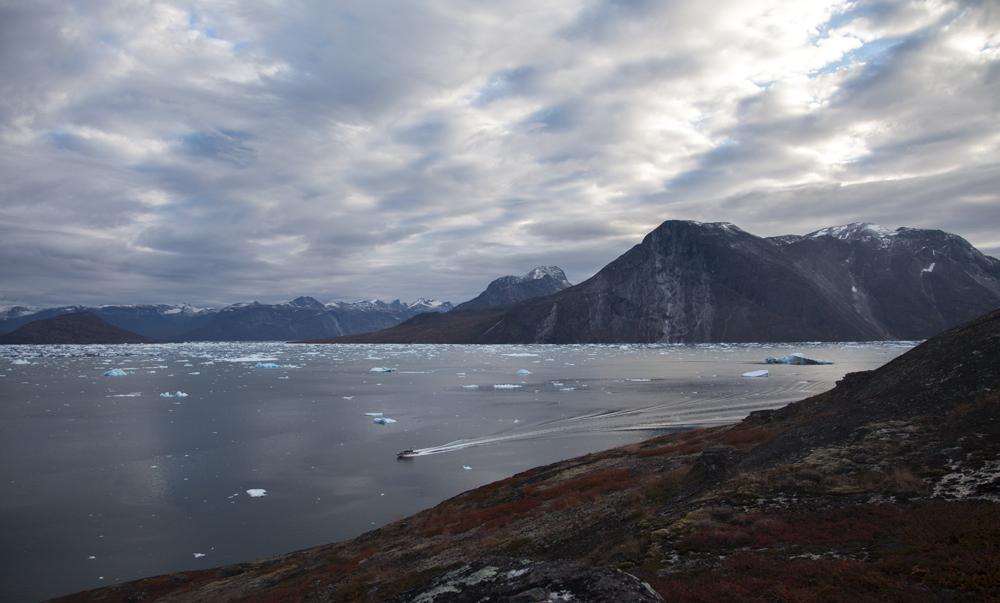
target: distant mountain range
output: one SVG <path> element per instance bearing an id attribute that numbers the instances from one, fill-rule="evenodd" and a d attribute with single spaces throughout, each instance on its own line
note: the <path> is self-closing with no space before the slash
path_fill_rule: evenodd
<path id="1" fill-rule="evenodd" d="M 283 304 L 239 303 L 220 309 L 201 309 L 186 305 L 114 305 L 94 307 L 76 306 L 42 309 L 15 307 L 0 313 L 0 335 L 11 332 L 30 323 L 65 315 L 87 312 L 119 328 L 156 339 L 178 341 L 283 341 L 322 338 L 383 330 L 425 312 L 433 316 L 453 310 L 452 303 L 421 298 L 411 304 L 397 300 L 388 303 L 378 300 L 323 304 L 314 298 L 303 296 Z M 519 301 L 556 292 L 570 285 L 561 269 L 555 266 L 541 266 L 521 277 L 507 276 L 494 280 L 481 295 L 459 306 L 469 308 Z M 108 343 L 115 343 L 121 337 L 109 335 Z M 51 337 L 46 333 L 45 342 L 51 343 Z M 31 343 L 22 339 L 19 343 Z"/>
<path id="2" fill-rule="evenodd" d="M 502 306 L 461 309 L 440 316 L 421 315 L 382 332 L 327 339 L 331 342 L 540 343 L 591 343 L 645 342 L 654 343 L 921 340 L 1000 307 L 1000 260 L 984 255 L 959 236 L 936 230 L 900 228 L 893 232 L 867 222 L 827 228 L 809 234 L 759 238 L 729 223 L 665 221 L 641 242 L 586 281 L 553 294 Z"/>
<path id="3" fill-rule="evenodd" d="M 423 312 L 445 312 L 452 308 L 451 303 L 422 299 L 410 304 L 396 300 L 390 303 L 375 300 L 352 303 L 336 302 L 325 305 L 310 297 L 300 297 L 290 302 L 282 304 L 239 303 L 220 309 L 201 309 L 186 305 L 67 306 L 40 310 L 21 307 L 14 307 L 0 314 L 0 334 L 8 333 L 31 322 L 66 314 L 89 312 L 117 327 L 155 339 L 178 341 L 285 341 L 304 338 L 325 337 L 385 329 Z"/>
<path id="4" fill-rule="evenodd" d="M 165 343 L 165 342 L 135 334 L 115 326 L 87 311 L 78 313 L 64 314 L 31 322 L 9 333 L 0 336 L 0 344 L 125 344 Z"/>

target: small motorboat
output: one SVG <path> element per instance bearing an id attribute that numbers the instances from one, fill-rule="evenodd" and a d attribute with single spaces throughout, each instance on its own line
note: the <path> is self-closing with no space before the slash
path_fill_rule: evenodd
<path id="1" fill-rule="evenodd" d="M 413 448 L 409 448 L 397 453 L 397 458 L 412 458 L 418 455 Z"/>

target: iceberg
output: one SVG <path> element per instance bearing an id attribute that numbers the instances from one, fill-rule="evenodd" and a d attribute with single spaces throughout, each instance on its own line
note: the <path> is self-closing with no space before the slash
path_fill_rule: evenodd
<path id="1" fill-rule="evenodd" d="M 478 389 L 478 387 L 480 386 L 472 384 L 474 385 L 465 385 L 461 386 L 464 388 L 471 389 Z"/>
<path id="2" fill-rule="evenodd" d="M 173 398 L 188 397 L 188 394 L 181 391 L 177 391 L 176 393 L 171 393 L 169 392 L 160 394 L 160 397 L 169 398 Z"/>
<path id="3" fill-rule="evenodd" d="M 259 362 L 252 368 L 257 369 L 278 369 L 283 368 L 279 365 L 274 363 L 269 362 L 267 363 Z"/>
<path id="4" fill-rule="evenodd" d="M 32 364 L 28 361 L 23 359 L 16 359 L 11 362 L 11 365 L 28 365 Z"/>
<path id="5" fill-rule="evenodd" d="M 509 384 L 496 384 L 492 386 L 494 387 L 492 388 L 500 390 L 505 389 L 510 389 L 521 388 L 522 386 L 521 385 Z"/>
<path id="6" fill-rule="evenodd" d="M 111 377 L 118 377 L 125 376 L 133 373 L 127 372 L 119 368 L 116 368 L 111 370 L 104 373 L 104 376 Z"/>
<path id="7" fill-rule="evenodd" d="M 520 369 L 522 370 L 517 371 L 517 374 L 522 375 L 526 375 L 533 374 L 529 371 L 524 369 Z"/>
<path id="8" fill-rule="evenodd" d="M 262 497 L 266 496 L 266 489 L 249 489 L 245 492 L 251 497 Z"/>
<path id="9" fill-rule="evenodd" d="M 463 466 L 463 470 L 471 470 L 473 469 L 469 466 Z"/>
<path id="10" fill-rule="evenodd" d="M 367 412 L 363 414 L 366 416 L 378 417 L 383 415 L 383 413 L 379 412 Z"/>
<path id="11" fill-rule="evenodd" d="M 394 372 L 398 370 L 396 368 L 380 367 L 372 367 L 369 372 L 381 372 L 385 373 L 390 372 Z"/>
<path id="12" fill-rule="evenodd" d="M 828 365 L 835 364 L 831 361 L 807 358 L 803 353 L 793 353 L 780 358 L 776 358 L 771 356 L 766 357 L 765 362 L 769 364 L 810 365 Z"/>
<path id="13" fill-rule="evenodd" d="M 741 374 L 744 377 L 769 377 L 769 370 L 759 370 L 757 371 L 753 371 Z"/>
<path id="14" fill-rule="evenodd" d="M 394 423 L 397 421 L 390 418 L 378 417 L 372 420 L 374 424 L 385 425 L 390 423 Z"/>

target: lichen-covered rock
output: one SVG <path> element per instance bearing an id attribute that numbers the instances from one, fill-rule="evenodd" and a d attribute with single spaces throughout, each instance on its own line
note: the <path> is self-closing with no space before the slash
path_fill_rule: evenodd
<path id="1" fill-rule="evenodd" d="M 613 568 L 590 566 L 579 562 L 561 561 L 538 561 L 497 557 L 487 557 L 422 583 L 399 595 L 387 600 L 386 603 L 460 603 L 486 601 L 501 603 L 529 603 L 543 601 L 553 601 L 637 603 L 662 603 L 663 599 L 647 584 L 634 576 Z"/>

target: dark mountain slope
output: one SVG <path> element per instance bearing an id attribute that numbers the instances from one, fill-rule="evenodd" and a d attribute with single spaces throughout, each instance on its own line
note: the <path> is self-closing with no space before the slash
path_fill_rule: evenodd
<path id="1" fill-rule="evenodd" d="M 164 343 L 164 342 L 126 331 L 107 322 L 89 312 L 69 313 L 42 320 L 32 322 L 0 337 L 0 344 L 115 344 Z"/>
<path id="2" fill-rule="evenodd" d="M 571 286 L 564 273 L 558 266 L 539 266 L 522 277 L 512 276 L 505 276 L 492 281 L 484 292 L 472 300 L 457 305 L 453 311 L 488 307 L 492 306 L 503 305 L 552 294 Z"/>
<path id="3" fill-rule="evenodd" d="M 1000 599 L 997 545 L 1000 540 L 1000 310 L 929 340 L 874 372 L 847 375 L 834 389 L 776 411 L 755 413 L 739 424 L 678 433 L 537 468 L 459 495 L 429 509 L 351 540 L 233 566 L 146 579 L 63 597 L 58 602 L 163 600 L 178 603 L 206 601 L 305 602 L 453 601 L 504 600 L 554 600 L 573 583 L 574 600 L 605 600 L 591 584 L 618 585 L 622 593 L 650 592 L 640 583 L 608 570 L 608 566 L 631 573 L 672 602 L 783 600 L 796 601 L 991 601 Z M 503 589 L 516 578 L 531 575 L 520 593 Z"/>
<path id="4" fill-rule="evenodd" d="M 667 221 L 646 236 L 644 240 L 583 283 L 547 296 L 516 303 L 494 321 L 482 321 L 479 333 L 471 333 L 467 319 L 450 337 L 447 319 L 434 325 L 434 341 L 458 343 L 657 343 L 911 340 L 927 337 L 1000 306 L 1000 260 L 985 256 L 960 237 L 939 231 L 901 228 L 894 233 L 866 223 L 826 229 L 809 235 L 759 238 L 727 223 L 706 224 L 686 221 Z M 393 342 L 400 330 L 377 334 L 377 342 Z M 406 330 L 406 341 L 415 342 L 413 330 Z"/>

